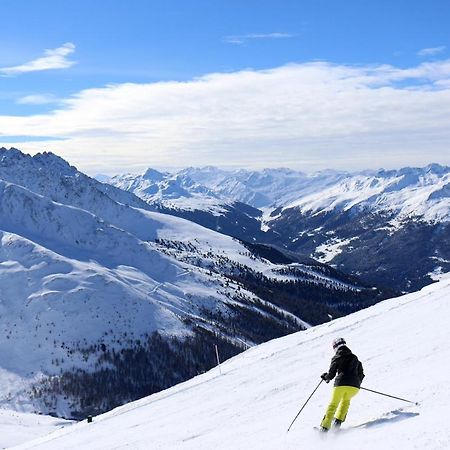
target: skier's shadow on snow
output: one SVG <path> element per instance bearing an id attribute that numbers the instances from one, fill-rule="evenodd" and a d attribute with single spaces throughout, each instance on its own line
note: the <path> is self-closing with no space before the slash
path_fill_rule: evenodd
<path id="1" fill-rule="evenodd" d="M 384 416 L 370 421 L 353 427 L 355 429 L 369 428 L 378 426 L 390 423 L 394 423 L 400 421 L 415 417 L 420 414 L 416 412 L 406 412 L 399 409 L 390 412 Z"/>

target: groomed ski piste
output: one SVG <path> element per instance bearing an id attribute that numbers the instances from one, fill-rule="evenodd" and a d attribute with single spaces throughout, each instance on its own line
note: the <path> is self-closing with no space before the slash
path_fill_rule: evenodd
<path id="1" fill-rule="evenodd" d="M 382 302 L 370 308 L 316 327 L 254 347 L 209 372 L 162 392 L 118 408 L 95 418 L 91 425 L 85 422 L 66 426 L 43 437 L 14 448 L 55 450 L 70 449 L 110 450 L 115 449 L 189 450 L 284 449 L 362 449 L 366 450 L 407 449 L 450 449 L 450 429 L 448 425 L 450 350 L 450 275 L 418 292 Z M 340 432 L 323 435 L 312 428 L 319 425 L 331 393 L 332 385 L 323 383 L 287 434 L 287 428 L 307 398 L 320 381 L 319 375 L 327 370 L 332 353 L 330 345 L 332 339 L 341 336 L 346 338 L 348 345 L 363 362 L 366 375 L 363 386 L 418 402 L 419 406 L 363 391 L 353 400 L 348 417 Z"/>
<path id="2" fill-rule="evenodd" d="M 42 436 L 71 423 L 71 421 L 66 420 L 45 415 L 26 413 L 5 409 L 0 409 L 0 448 L 8 448 L 36 438 L 38 436 Z"/>

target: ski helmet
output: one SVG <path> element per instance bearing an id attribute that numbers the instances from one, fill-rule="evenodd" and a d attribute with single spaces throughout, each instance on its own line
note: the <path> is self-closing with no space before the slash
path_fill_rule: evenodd
<path id="1" fill-rule="evenodd" d="M 346 342 L 344 338 L 337 338 L 333 340 L 332 345 L 333 349 L 336 350 L 340 347 L 346 345 Z"/>

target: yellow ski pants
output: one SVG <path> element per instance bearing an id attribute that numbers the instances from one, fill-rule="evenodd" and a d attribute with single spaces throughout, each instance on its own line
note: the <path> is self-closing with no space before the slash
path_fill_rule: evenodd
<path id="1" fill-rule="evenodd" d="M 359 392 L 358 388 L 350 386 L 339 386 L 333 388 L 332 397 L 327 409 L 324 417 L 322 421 L 321 426 L 327 429 L 330 429 L 334 417 L 335 418 L 343 422 L 345 420 L 350 404 L 351 399 Z"/>

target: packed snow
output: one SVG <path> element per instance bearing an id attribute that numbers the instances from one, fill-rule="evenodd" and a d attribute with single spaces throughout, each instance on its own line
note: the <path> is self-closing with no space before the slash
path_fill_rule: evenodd
<path id="1" fill-rule="evenodd" d="M 59 428 L 72 425 L 73 422 L 48 416 L 42 415 L 23 413 L 8 410 L 0 409 L 0 448 L 6 448 L 18 445 L 31 440 L 39 436 L 45 435 Z"/>
<path id="2" fill-rule="evenodd" d="M 450 276 L 446 275 L 440 282 L 426 287 L 418 292 L 382 302 L 370 308 L 320 326 L 254 347 L 207 373 L 167 390 L 116 409 L 95 418 L 92 424 L 80 423 L 14 448 L 51 450 L 88 448 L 92 450 L 111 449 L 199 450 L 280 449 L 362 449 L 366 450 L 413 449 L 443 450 L 450 448 L 450 431 L 447 414 L 450 397 L 448 386 L 448 363 L 450 356 L 448 317 L 450 313 Z M 322 384 L 288 433 L 287 428 L 307 398 L 320 381 L 319 375 L 327 370 L 332 353 L 330 342 L 338 336 L 345 337 L 350 348 L 358 355 L 364 366 L 366 376 L 363 386 L 413 401 L 409 403 L 363 391 L 354 398 L 347 420 L 339 433 L 320 434 L 312 428 L 319 425 L 330 396 L 331 385 Z"/>

